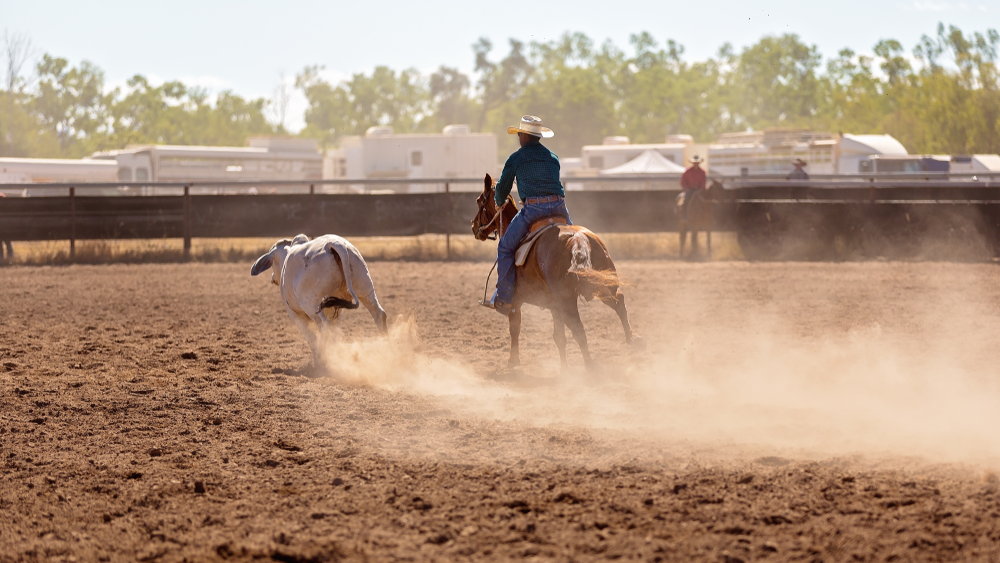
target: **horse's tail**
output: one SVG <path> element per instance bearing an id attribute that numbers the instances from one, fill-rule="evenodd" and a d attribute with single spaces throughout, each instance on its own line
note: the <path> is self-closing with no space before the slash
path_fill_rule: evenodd
<path id="1" fill-rule="evenodd" d="M 613 297 L 616 293 L 621 281 L 615 269 L 604 269 L 598 270 L 593 267 L 591 242 L 587 231 L 581 230 L 574 233 L 570 239 L 571 259 L 569 273 L 575 275 L 578 281 L 579 294 L 589 300 L 595 297 Z"/>

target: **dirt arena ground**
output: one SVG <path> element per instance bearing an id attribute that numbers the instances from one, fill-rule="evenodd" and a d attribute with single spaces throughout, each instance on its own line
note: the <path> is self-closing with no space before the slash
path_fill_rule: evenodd
<path id="1" fill-rule="evenodd" d="M 522 370 L 504 370 L 508 344 L 505 320 L 477 306 L 488 264 L 374 262 L 370 268 L 384 306 L 394 320 L 390 338 L 379 338 L 366 311 L 345 312 L 337 341 L 329 346 L 333 375 L 316 378 L 305 343 L 287 317 L 275 286 L 248 275 L 249 264 L 130 265 L 2 268 L 0 279 L 0 561 L 211 561 L 467 560 L 838 561 L 1000 561 L 1000 380 L 1000 268 L 991 264 L 909 263 L 700 263 L 622 261 L 634 327 L 650 344 L 645 354 L 629 350 L 612 311 L 594 302 L 581 307 L 600 372 L 587 373 L 572 341 L 569 371 L 560 372 L 546 312 L 528 309 L 522 339 Z"/>

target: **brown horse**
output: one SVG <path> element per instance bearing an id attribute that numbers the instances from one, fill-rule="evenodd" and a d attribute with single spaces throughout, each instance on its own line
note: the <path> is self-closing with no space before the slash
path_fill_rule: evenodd
<path id="1" fill-rule="evenodd" d="M 523 266 L 516 268 L 516 288 L 509 320 L 511 346 L 508 367 L 516 367 L 520 364 L 518 342 L 521 323 L 521 306 L 526 303 L 549 309 L 553 318 L 553 338 L 559 350 L 562 367 L 567 367 L 565 326 L 569 327 L 581 350 L 587 368 L 595 365 L 589 353 L 587 339 L 578 309 L 578 300 L 581 296 L 589 301 L 596 297 L 615 311 L 621 320 L 627 343 L 640 350 L 646 347 L 643 339 L 632 332 L 625 302 L 614 264 L 604 244 L 595 234 L 580 226 L 556 225 L 539 235 Z M 478 212 L 472 223 L 472 230 L 477 239 L 485 240 L 496 232 L 503 233 L 518 211 L 511 196 L 499 211 L 494 200 L 495 191 L 492 177 L 487 174 L 484 180 L 484 190 L 477 200 Z"/>
<path id="2" fill-rule="evenodd" d="M 688 257 L 693 257 L 698 251 L 698 231 L 704 231 L 707 241 L 707 256 L 710 260 L 712 252 L 711 237 L 713 225 L 713 201 L 722 189 L 722 185 L 717 180 L 712 180 L 711 186 L 706 190 L 694 190 L 682 193 L 676 200 L 675 212 L 677 216 L 680 240 L 680 258 L 685 258 L 684 253 L 687 236 L 691 232 L 691 253 Z M 684 198 L 692 198 L 687 204 L 687 210 L 684 209 Z"/>

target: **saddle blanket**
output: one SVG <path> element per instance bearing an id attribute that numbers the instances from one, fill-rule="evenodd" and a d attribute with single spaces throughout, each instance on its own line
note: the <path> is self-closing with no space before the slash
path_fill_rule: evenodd
<path id="1" fill-rule="evenodd" d="M 542 219 L 532 224 L 528 234 L 520 243 L 515 253 L 515 266 L 523 266 L 535 242 L 543 232 L 558 226 L 567 224 L 565 218 L 557 216 Z"/>

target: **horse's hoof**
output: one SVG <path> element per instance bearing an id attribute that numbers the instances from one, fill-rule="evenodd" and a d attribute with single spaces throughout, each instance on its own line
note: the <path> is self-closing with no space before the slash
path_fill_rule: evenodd
<path id="1" fill-rule="evenodd" d="M 520 365 L 519 359 L 509 359 L 507 363 L 507 368 L 509 369 L 513 369 L 519 367 Z"/>
<path id="2" fill-rule="evenodd" d="M 636 352 L 642 352 L 646 350 L 647 345 L 645 340 L 640 336 L 633 336 L 632 340 L 630 344 Z"/>

